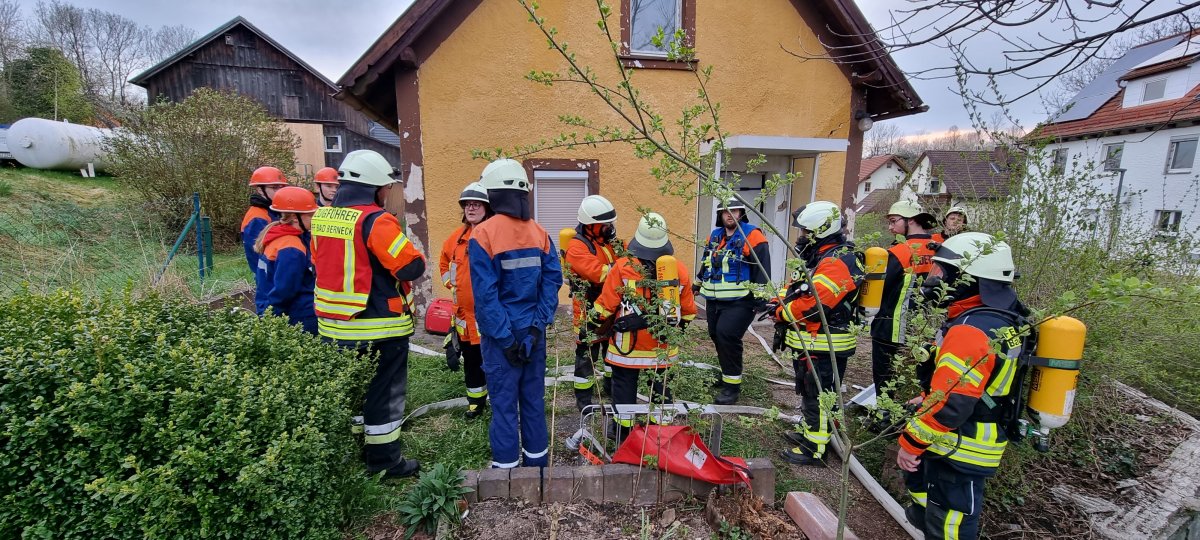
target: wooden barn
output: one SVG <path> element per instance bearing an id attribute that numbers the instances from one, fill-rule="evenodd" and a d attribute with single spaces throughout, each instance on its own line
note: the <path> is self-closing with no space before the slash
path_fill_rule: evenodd
<path id="1" fill-rule="evenodd" d="M 396 139 L 395 135 L 377 138 L 371 135 L 373 127 L 378 134 L 379 126 L 345 103 L 332 97 L 340 88 L 240 15 L 133 78 L 130 82 L 146 89 L 151 103 L 161 99 L 180 102 L 200 87 L 234 91 L 262 103 L 271 115 L 284 121 L 302 140 L 296 152 L 298 174 L 308 177 L 323 166 L 337 167 L 348 152 L 359 149 L 371 149 L 379 152 L 397 167 L 401 162 L 399 145 L 383 142 L 380 138 Z"/>

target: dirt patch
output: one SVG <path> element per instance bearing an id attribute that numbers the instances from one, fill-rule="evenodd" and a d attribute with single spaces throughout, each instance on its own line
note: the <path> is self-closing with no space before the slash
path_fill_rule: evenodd
<path id="1" fill-rule="evenodd" d="M 466 519 L 454 536 L 461 540 L 499 540 L 572 539 L 619 540 L 648 537 L 660 538 L 672 531 L 675 539 L 710 539 L 715 531 L 704 521 L 703 505 L 694 501 L 652 507 L 636 508 L 610 503 L 599 504 L 590 502 L 533 506 L 520 501 L 494 500 L 473 504 Z"/>

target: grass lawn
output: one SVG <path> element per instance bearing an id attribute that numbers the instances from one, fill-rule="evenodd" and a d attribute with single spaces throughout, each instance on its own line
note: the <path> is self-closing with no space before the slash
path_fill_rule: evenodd
<path id="1" fill-rule="evenodd" d="M 147 287 L 156 279 L 179 232 L 167 230 L 110 177 L 83 178 L 71 173 L 4 167 L 0 169 L 0 253 L 0 291 L 12 291 L 24 286 L 42 290 L 65 287 L 91 292 Z M 239 252 L 214 253 L 213 275 L 201 282 L 193 245 L 187 242 L 167 268 L 160 284 L 198 298 L 206 298 L 248 285 L 253 280 Z"/>

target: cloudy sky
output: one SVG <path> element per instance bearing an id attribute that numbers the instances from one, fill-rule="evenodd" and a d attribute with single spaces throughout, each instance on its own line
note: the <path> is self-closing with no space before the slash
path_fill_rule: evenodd
<path id="1" fill-rule="evenodd" d="M 140 23 L 155 27 L 182 24 L 194 28 L 200 36 L 238 15 L 246 18 L 329 78 L 335 81 L 404 10 L 413 0 L 211 0 L 189 1 L 161 0 L 67 0 L 80 7 L 92 7 L 120 13 Z M 954 88 L 954 80 L 912 80 L 913 85 L 932 110 L 926 113 L 894 121 L 905 134 L 938 133 L 955 125 L 967 131 L 971 123 Z M 935 46 L 900 53 L 896 59 L 902 69 L 917 70 L 935 65 L 946 65 L 949 59 L 944 51 Z M 905 4 L 896 0 L 858 0 L 858 4 L 876 28 L 885 28 L 893 14 L 889 11 Z M 1040 100 L 1033 95 L 1014 106 L 1011 113 L 1029 127 L 1045 115 Z M 1013 32 L 1061 31 L 1062 21 L 1035 28 L 1017 29 Z M 1170 9 L 1179 0 L 1156 0 L 1150 11 Z M 1014 92 L 1021 82 L 1014 80 L 1001 83 L 1005 90 Z M 27 10 L 31 10 L 35 0 L 23 0 Z M 1131 0 L 1129 4 L 1151 3 L 1151 0 Z"/>

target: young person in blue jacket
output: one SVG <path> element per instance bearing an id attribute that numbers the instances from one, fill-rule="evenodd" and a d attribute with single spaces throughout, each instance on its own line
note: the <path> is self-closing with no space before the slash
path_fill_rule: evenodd
<path id="1" fill-rule="evenodd" d="M 301 325 L 306 332 L 317 334 L 317 322 L 314 310 L 314 297 L 315 277 L 309 249 L 312 214 L 318 209 L 313 193 L 301 187 L 289 186 L 276 191 L 270 209 L 281 217 L 265 227 L 254 245 L 259 257 L 256 273 L 258 288 L 256 292 L 256 305 L 260 316 L 270 309 L 277 315 L 288 317 L 290 324 Z"/>

